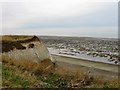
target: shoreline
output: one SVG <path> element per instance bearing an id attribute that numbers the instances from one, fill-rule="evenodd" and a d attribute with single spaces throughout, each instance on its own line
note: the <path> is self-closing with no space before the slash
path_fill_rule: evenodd
<path id="1" fill-rule="evenodd" d="M 66 53 L 67 52 L 63 51 L 64 52 L 63 54 L 61 54 L 58 53 L 62 51 L 61 49 L 61 51 L 57 49 L 52 48 L 48 48 L 50 54 L 52 54 L 62 56 L 74 58 L 79 59 L 90 61 L 97 62 L 102 63 L 100 62 L 114 65 L 119 65 L 119 61 L 118 63 L 116 63 L 112 61 L 110 62 L 108 59 L 108 58 L 103 57 L 105 58 L 101 57 L 93 57 L 84 53 L 85 54 L 78 54 L 67 51 L 71 54 L 75 54 L 74 55 L 70 55 L 64 54 L 65 53 Z"/>
<path id="2" fill-rule="evenodd" d="M 64 56 L 56 55 L 52 54 L 53 59 L 57 60 L 56 61 L 57 66 L 60 67 L 70 70 L 75 71 L 82 71 L 91 75 L 96 75 L 103 76 L 109 78 L 114 77 L 112 78 L 117 77 L 118 79 L 118 65 L 109 64 L 105 63 L 97 62 L 85 60 L 74 58 Z"/>

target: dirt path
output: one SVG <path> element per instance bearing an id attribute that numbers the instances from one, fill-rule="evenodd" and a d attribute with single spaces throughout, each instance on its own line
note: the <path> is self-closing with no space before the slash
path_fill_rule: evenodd
<path id="1" fill-rule="evenodd" d="M 88 73 L 88 71 L 90 75 L 100 75 L 110 77 L 118 77 L 118 65 L 114 65 L 110 64 L 91 61 L 80 59 L 68 57 L 55 55 L 53 55 L 51 56 L 55 59 L 58 66 L 73 70 L 75 70 L 79 71 L 80 70 Z"/>

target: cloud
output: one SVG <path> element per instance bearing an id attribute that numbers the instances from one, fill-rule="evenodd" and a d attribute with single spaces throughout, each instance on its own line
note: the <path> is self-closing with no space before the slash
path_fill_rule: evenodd
<path id="1" fill-rule="evenodd" d="M 49 0 L 51 1 L 44 0 L 40 0 L 38 4 L 38 2 L 24 2 L 18 3 L 14 2 L 8 3 L 4 3 L 2 4 L 3 18 L 3 32 L 8 34 L 9 33 L 14 33 L 19 34 L 17 33 L 25 34 L 23 33 L 32 34 L 32 32 L 36 32 L 33 34 L 41 34 L 43 33 L 41 31 L 36 31 L 39 30 L 45 30 L 46 32 L 44 33 L 43 34 L 52 32 L 54 33 L 50 33 L 54 35 L 56 34 L 54 32 L 64 34 L 62 31 L 66 32 L 68 32 L 64 30 L 70 30 L 76 28 L 86 28 L 84 27 L 88 28 L 84 30 L 88 30 L 88 34 L 90 32 L 96 32 L 91 28 L 96 28 L 97 31 L 97 28 L 99 32 L 101 32 L 99 28 L 101 27 L 105 27 L 110 30 L 111 30 L 110 27 L 118 27 L 117 26 L 117 2 L 111 3 L 112 2 L 107 3 L 103 2 L 80 2 L 80 0 L 56 0 Z M 73 33 L 77 35 L 79 34 L 73 32 L 69 33 L 68 34 L 68 35 L 72 35 L 72 33 Z M 53 32 L 54 31 L 51 29 L 55 28 L 57 30 Z M 82 30 L 78 29 L 77 29 L 78 32 Z M 116 29 L 114 28 L 115 29 L 115 33 L 117 33 Z M 106 29 L 102 28 L 100 29 L 104 30 Z M 92 33 L 90 34 L 93 35 Z M 90 30 L 89 28 L 90 26 Z M 113 32 L 113 28 L 112 29 Z"/>
<path id="2" fill-rule="evenodd" d="M 2 33 L 2 6 L 0 2 L 0 36 Z"/>
<path id="3" fill-rule="evenodd" d="M 84 16 L 85 15 L 96 11 L 105 7 L 104 3 L 84 3 L 84 2 L 82 3 L 78 1 L 74 2 L 76 1 L 71 0 L 63 1 L 65 2 L 58 0 L 60 1 L 52 0 L 51 1 L 45 2 L 46 1 L 42 1 L 39 3 L 24 3 L 26 2 L 22 3 L 4 3 L 3 6 L 3 22 L 5 22 L 6 26 L 10 28 L 10 27 L 14 27 L 19 25 L 23 23 L 23 24 L 29 22 L 42 22 L 42 23 L 51 21 L 57 19 L 57 20 L 62 19 L 72 18 Z"/>
<path id="4" fill-rule="evenodd" d="M 15 30 L 17 29 L 12 29 L 10 33 L 10 30 L 7 30 L 2 33 L 5 34 L 10 34 L 11 32 L 11 34 L 24 35 L 22 34 L 27 35 L 42 35 L 57 36 L 71 36 L 86 37 L 110 37 L 114 38 L 112 37 L 116 38 L 118 37 L 118 33 L 116 32 L 118 32 L 118 28 L 116 27 L 88 27 L 90 28 L 86 27 L 81 27 L 77 28 L 45 28 L 31 29 L 25 30 L 27 29 L 21 29 Z"/>
<path id="5" fill-rule="evenodd" d="M 72 0 L 74 1 L 87 2 L 119 2 L 119 0 Z M 44 1 L 42 0 L 1 0 L 1 2 L 37 2 L 37 3 L 42 1 Z M 49 2 L 49 0 L 44 0 L 46 3 L 47 2 Z M 59 0 L 64 2 L 66 0 Z M 55 1 L 56 1 L 57 0 L 55 0 Z"/>
<path id="6" fill-rule="evenodd" d="M 43 16 L 41 20 L 41 17 L 37 17 L 31 20 L 31 19 L 26 22 L 23 23 L 20 27 L 28 29 L 39 28 L 67 28 L 72 27 L 70 28 L 77 27 L 109 27 L 116 26 L 117 28 L 117 21 L 118 17 L 117 10 L 117 5 L 114 3 L 96 3 L 98 4 L 94 3 L 89 3 L 89 5 L 96 6 L 100 8 L 91 9 L 91 10 L 87 8 L 86 7 L 86 11 L 82 12 L 78 10 L 77 14 L 74 13 L 74 16 L 73 14 L 68 15 L 68 17 L 63 17 L 59 16 L 61 15 L 57 16 L 51 15 L 51 17 L 49 16 L 49 18 L 44 16 Z M 85 2 L 83 6 L 87 5 L 86 4 Z M 81 8 L 81 7 L 82 6 L 78 7 Z M 54 13 L 56 13 L 55 11 Z M 46 14 L 48 15 L 50 14 Z M 52 17 L 54 16 L 54 18 Z M 84 9 L 85 11 L 85 8 Z"/>
<path id="7" fill-rule="evenodd" d="M 36 3 L 37 2 L 33 3 L 24 2 L 18 3 L 3 3 L 3 12 L 4 10 L 3 14 L 7 17 L 7 20 L 9 20 L 9 18 L 15 19 L 18 18 L 23 19 L 21 18 L 26 19 L 24 18 L 29 19 L 33 18 L 34 20 L 40 18 L 41 20 L 47 18 L 47 19 L 52 18 L 67 18 L 72 17 L 83 16 L 83 15 L 91 13 L 100 9 L 102 9 L 106 8 L 106 6 L 110 4 L 110 5 L 114 5 L 114 3 L 105 3 L 101 2 L 103 3 L 93 2 L 80 2 L 80 0 L 65 0 L 67 1 L 60 0 L 56 0 L 58 1 L 54 0 L 48 1 L 46 3 L 46 0 L 43 1 L 39 0 L 42 2 Z"/>

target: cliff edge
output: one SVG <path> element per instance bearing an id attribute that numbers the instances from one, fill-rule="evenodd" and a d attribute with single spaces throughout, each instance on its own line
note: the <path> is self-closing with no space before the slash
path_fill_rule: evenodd
<path id="1" fill-rule="evenodd" d="M 2 42 L 2 50 L 0 50 L 3 56 L 4 55 L 6 57 L 7 57 L 12 60 L 14 58 L 16 60 L 28 60 L 39 63 L 42 61 L 47 60 L 51 60 L 51 56 L 50 56 L 49 52 L 43 43 L 41 39 L 40 39 L 36 36 L 32 36 L 28 38 L 24 38 L 20 39 L 20 35 L 18 40 L 17 36 L 16 38 L 14 38 L 16 36 L 12 35 L 14 36 L 9 36 L 13 38 L 15 39 L 10 40 L 4 39 L 6 36 L 1 36 L 3 37 L 2 41 L 0 41 L 1 44 Z"/>

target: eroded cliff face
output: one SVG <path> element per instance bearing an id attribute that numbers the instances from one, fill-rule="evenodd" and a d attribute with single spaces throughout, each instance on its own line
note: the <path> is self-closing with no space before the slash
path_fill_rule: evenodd
<path id="1" fill-rule="evenodd" d="M 38 39 L 38 37 L 34 36 L 28 39 L 22 40 L 4 41 L 6 40 L 2 41 L 2 53 L 3 55 L 8 57 L 8 58 L 12 59 L 14 58 L 16 60 L 30 60 L 34 62 L 40 63 L 42 61 L 47 60 L 51 60 L 51 56 L 50 56 L 49 52 L 43 43 L 42 40 Z"/>

